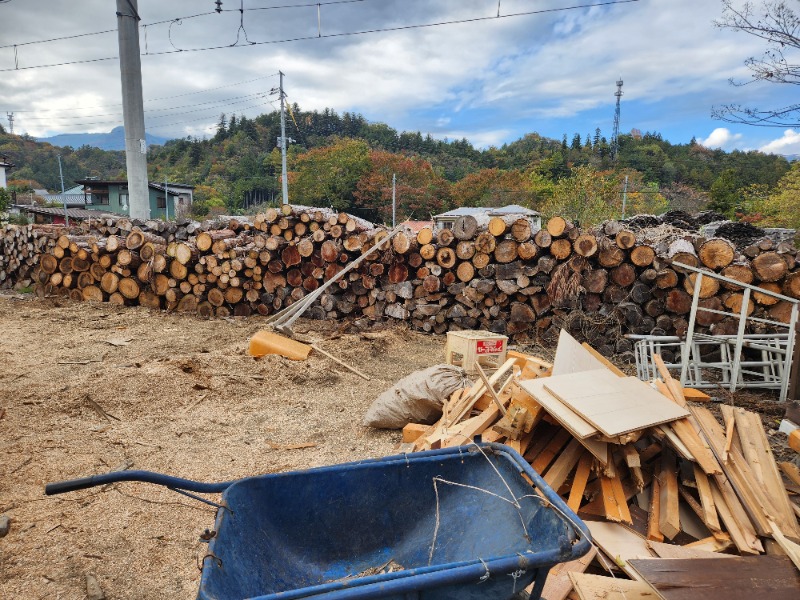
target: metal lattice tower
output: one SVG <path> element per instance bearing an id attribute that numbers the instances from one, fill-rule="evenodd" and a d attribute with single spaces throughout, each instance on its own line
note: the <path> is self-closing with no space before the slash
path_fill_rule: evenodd
<path id="1" fill-rule="evenodd" d="M 9 133 L 12 134 L 14 133 L 14 113 L 12 112 L 7 112 L 7 117 L 9 124 Z"/>
<path id="2" fill-rule="evenodd" d="M 616 82 L 617 90 L 614 95 L 616 96 L 616 106 L 614 119 L 613 134 L 611 148 L 612 160 L 616 162 L 619 148 L 619 135 L 620 113 L 620 105 L 622 94 L 623 80 L 620 79 Z"/>

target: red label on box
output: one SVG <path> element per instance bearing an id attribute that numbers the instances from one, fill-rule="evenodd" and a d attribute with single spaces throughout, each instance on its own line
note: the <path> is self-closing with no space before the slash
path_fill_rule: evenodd
<path id="1" fill-rule="evenodd" d="M 502 352 L 503 344 L 503 340 L 489 341 L 479 340 L 477 343 L 477 354 L 481 355 L 484 354 L 496 354 Z"/>

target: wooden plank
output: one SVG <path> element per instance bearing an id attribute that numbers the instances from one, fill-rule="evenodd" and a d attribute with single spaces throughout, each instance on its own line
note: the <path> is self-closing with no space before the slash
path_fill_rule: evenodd
<path id="1" fill-rule="evenodd" d="M 685 399 L 690 401 L 699 402 L 707 402 L 711 400 L 711 396 L 705 393 L 700 390 L 694 388 L 684 387 L 682 390 Z"/>
<path id="2" fill-rule="evenodd" d="M 615 477 L 611 479 L 611 484 L 621 521 L 630 525 L 633 525 L 632 517 L 627 502 L 627 498 L 620 477 Z"/>
<path id="3" fill-rule="evenodd" d="M 777 526 L 771 521 L 772 533 L 774 539 L 783 551 L 790 559 L 798 570 L 800 570 L 800 545 L 787 539 Z"/>
<path id="4" fill-rule="evenodd" d="M 650 498 L 647 533 L 647 539 L 652 541 L 663 542 L 664 536 L 661 532 L 659 525 L 660 507 L 660 486 L 657 478 L 653 478 L 650 493 Z"/>
<path id="5" fill-rule="evenodd" d="M 554 378 L 550 377 L 541 379 L 526 381 L 520 381 L 520 386 L 526 391 L 550 414 L 555 418 L 576 437 L 583 439 L 597 434 L 598 430 L 552 394 L 545 387 L 545 382 Z"/>
<path id="6" fill-rule="evenodd" d="M 795 485 L 800 486 L 800 468 L 796 465 L 792 463 L 788 462 L 778 462 L 780 468 L 783 472 Z"/>
<path id="7" fill-rule="evenodd" d="M 800 538 L 800 530 L 788 496 L 785 490 L 779 470 L 765 433 L 760 416 L 752 412 L 739 408 L 733 410 L 733 415 L 737 428 L 744 455 L 752 471 L 764 488 L 779 514 L 773 515 L 773 519 L 780 528 L 781 532 L 795 538 Z"/>
<path id="8" fill-rule="evenodd" d="M 683 393 L 683 389 L 679 382 L 672 377 L 667 368 L 660 355 L 656 353 L 653 356 L 653 361 L 657 368 L 658 372 L 669 391 L 672 398 L 679 406 L 684 407 L 686 406 L 686 400 Z"/>
<path id="9" fill-rule="evenodd" d="M 402 432 L 402 441 L 405 443 L 413 442 L 415 441 L 428 430 L 429 426 L 424 424 L 410 423 L 403 427 Z"/>
<path id="10" fill-rule="evenodd" d="M 676 459 L 674 453 L 669 449 L 665 448 L 662 452 L 658 478 L 660 495 L 659 504 L 659 528 L 662 534 L 669 539 L 673 539 L 680 531 L 679 500 Z"/>
<path id="11" fill-rule="evenodd" d="M 720 525 L 709 481 L 706 474 L 698 465 L 694 465 L 695 480 L 701 505 L 703 512 L 703 521 L 712 533 L 721 532 L 721 525 Z"/>
<path id="12" fill-rule="evenodd" d="M 619 377 L 626 377 L 625 373 L 600 353 L 594 348 L 586 342 L 584 342 L 580 345 L 591 354 L 595 358 L 613 373 Z"/>
<path id="13" fill-rule="evenodd" d="M 640 558 L 653 558 L 654 554 L 647 545 L 646 539 L 622 524 L 599 521 L 589 521 L 585 523 L 589 528 L 594 541 L 616 566 L 620 567 L 629 577 L 638 580 L 642 578 L 627 564 L 630 560 Z"/>
<path id="14" fill-rule="evenodd" d="M 572 439 L 544 475 L 544 480 L 553 490 L 558 490 L 567 479 L 569 475 L 575 467 L 584 451 L 583 447 L 578 440 Z"/>
<path id="15" fill-rule="evenodd" d="M 582 557 L 573 561 L 556 564 L 549 572 L 543 588 L 541 598 L 548 600 L 566 600 L 574 588 L 569 577 L 569 573 L 584 573 L 588 567 L 597 555 L 597 549 L 592 547 L 588 553 Z M 532 591 L 534 584 L 532 584 L 525 590 L 529 593 Z"/>
<path id="16" fill-rule="evenodd" d="M 688 416 L 689 412 L 666 399 L 659 393 L 646 384 L 633 377 L 620 378 L 605 370 L 598 370 L 564 376 L 547 378 L 542 381 L 546 390 L 605 435 L 616 436 L 668 422 Z"/>
<path id="17" fill-rule="evenodd" d="M 723 554 L 672 544 L 662 543 L 655 541 L 648 541 L 648 545 L 655 553 L 660 558 L 692 558 L 696 559 L 713 558 L 734 558 L 734 555 Z"/>
<path id="18" fill-rule="evenodd" d="M 758 539 L 750 521 L 732 490 L 721 491 L 717 486 L 719 482 L 715 481 L 716 485 L 711 485 L 713 500 L 720 517 L 727 531 L 740 553 L 747 554 L 758 554 L 763 552 L 763 546 Z"/>
<path id="19" fill-rule="evenodd" d="M 758 557 L 708 558 L 701 560 L 692 558 L 682 559 L 631 559 L 630 566 L 640 578 L 645 580 L 661 594 L 665 600 L 707 600 L 711 597 L 729 600 L 751 600 L 755 597 L 773 600 L 796 600 L 800 586 L 800 574 L 787 557 L 762 556 Z"/>
<path id="20" fill-rule="evenodd" d="M 538 473 L 543 473 L 555 458 L 572 438 L 567 430 L 561 429 L 554 437 L 548 445 L 539 454 L 531 464 L 532 468 Z"/>
<path id="21" fill-rule="evenodd" d="M 771 516 L 779 514 L 772 500 L 758 483 L 745 459 L 736 447 L 732 447 L 729 456 L 729 461 L 722 465 L 723 469 L 757 531 L 758 535 L 769 535 L 770 531 L 768 520 Z M 724 449 L 725 438 L 723 429 L 711 413 L 707 409 L 695 406 L 691 408 L 693 414 L 702 428 L 704 434 L 716 456 L 721 456 Z"/>
<path id="22" fill-rule="evenodd" d="M 581 457 L 575 475 L 573 479 L 567 504 L 576 514 L 579 510 L 588 479 L 590 475 L 593 461 L 592 455 L 584 452 Z"/>
<path id="23" fill-rule="evenodd" d="M 580 600 L 655 600 L 656 596 L 651 586 L 645 582 L 639 581 L 632 581 L 619 578 L 577 573 L 570 573 L 570 578 Z"/>
<path id="24" fill-rule="evenodd" d="M 606 368 L 603 362 L 597 359 L 591 352 L 586 349 L 566 331 L 562 329 L 559 334 L 559 338 L 553 363 L 552 376 L 555 376 L 599 369 Z"/>
<path id="25" fill-rule="evenodd" d="M 696 431 L 687 419 L 682 419 L 665 425 L 664 427 L 669 427 L 681 441 L 694 458 L 694 462 L 698 463 L 706 474 L 712 475 L 716 475 L 722 472 L 719 464 L 712 451 Z"/>

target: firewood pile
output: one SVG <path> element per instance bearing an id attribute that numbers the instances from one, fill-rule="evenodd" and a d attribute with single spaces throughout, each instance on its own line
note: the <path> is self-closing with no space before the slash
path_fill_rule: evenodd
<path id="1" fill-rule="evenodd" d="M 52 226 L 38 226 L 28 225 L 24 226 L 10 225 L 4 228 L 0 228 L 0 288 L 9 287 L 21 281 L 31 280 L 39 262 L 40 255 L 53 247 L 56 238 L 59 234 L 60 228 Z"/>
<path id="2" fill-rule="evenodd" d="M 471 216 L 460 217 L 452 229 L 401 231 L 383 248 L 327 290 L 305 315 L 313 318 L 350 319 L 360 323 L 388 319 L 404 320 L 419 330 L 439 333 L 460 329 L 484 329 L 508 335 L 518 343 L 555 338 L 562 326 L 586 339 L 606 355 L 631 350 L 631 343 L 622 334 L 682 335 L 687 329 L 695 276 L 682 271 L 675 262 L 704 267 L 734 280 L 800 298 L 797 251 L 792 244 L 763 239 L 741 248 L 721 237 L 705 238 L 672 225 L 689 217 L 672 215 L 671 221 L 654 217 L 656 224 L 610 221 L 593 230 L 582 230 L 561 217 L 553 217 L 537 232 L 527 219 L 493 218 L 483 227 Z M 39 251 L 45 253 L 34 281 L 39 295 L 62 294 L 78 299 L 147 306 L 208 316 L 271 314 L 303 298 L 386 236 L 388 231 L 346 214 L 323 209 L 289 206 L 250 218 L 235 218 L 205 223 L 151 221 L 135 224 L 126 219 L 85 222 L 54 240 L 49 232 Z M 700 295 L 703 307 L 736 313 L 742 308 L 742 290 L 705 277 Z M 771 296 L 755 293 L 746 308 L 747 313 L 787 321 L 790 305 Z M 697 320 L 700 332 L 735 333 L 736 319 L 702 311 Z M 13 284 L 16 277 L 6 275 L 6 284 Z"/>
<path id="3" fill-rule="evenodd" d="M 505 363 L 488 378 L 455 393 L 445 402 L 441 419 L 433 425 L 409 423 L 403 430 L 404 450 L 411 451 L 470 444 L 479 434 L 483 441 L 504 443 L 520 453 L 588 526 L 600 553 L 555 569 L 542 596 L 552 600 L 567 598 L 573 587 L 568 575 L 585 571 L 594 558 L 598 568 L 621 579 L 643 580 L 629 560 L 652 558 L 702 558 L 788 554 L 800 569 L 800 540 L 800 472 L 793 463 L 776 463 L 758 414 L 730 406 L 722 406 L 723 424 L 702 404 L 710 398 L 701 392 L 682 387 L 661 363 L 660 378 L 648 383 L 626 375 L 587 344 L 582 345 L 562 330 L 553 364 L 533 356 L 511 351 Z"/>

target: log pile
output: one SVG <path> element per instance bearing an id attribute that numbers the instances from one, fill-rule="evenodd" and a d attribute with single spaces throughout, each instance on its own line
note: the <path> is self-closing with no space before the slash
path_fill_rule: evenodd
<path id="1" fill-rule="evenodd" d="M 418 330 L 440 333 L 460 329 L 484 329 L 508 335 L 518 342 L 553 339 L 564 326 L 608 355 L 631 350 L 631 344 L 622 334 L 682 335 L 686 331 L 695 277 L 675 266 L 674 262 L 702 266 L 736 280 L 800 299 L 797 252 L 792 244 L 763 239 L 741 248 L 721 237 L 707 239 L 655 218 L 656 225 L 631 227 L 631 222 L 610 221 L 593 230 L 582 230 L 561 217 L 553 217 L 537 232 L 527 219 L 493 218 L 482 226 L 470 215 L 457 220 L 452 229 L 399 232 L 386 250 L 378 252 L 326 292 L 305 316 L 368 322 L 389 319 L 405 320 Z M 346 214 L 306 207 L 286 207 L 249 218 L 235 217 L 201 223 L 132 222 L 124 218 L 87 222 L 64 233 L 54 248 L 48 248 L 37 276 L 37 292 L 122 304 L 137 304 L 210 316 L 270 314 L 304 297 L 387 234 L 386 230 Z M 735 312 L 741 309 L 742 291 L 704 278 L 701 299 L 705 307 Z M 756 316 L 787 320 L 789 305 L 765 294 L 755 294 L 746 310 Z M 700 331 L 735 334 L 733 318 L 705 312 L 697 316 Z M 683 222 L 689 217 L 671 214 L 672 222 Z"/>
<path id="2" fill-rule="evenodd" d="M 660 362 L 660 377 L 650 384 L 626 375 L 587 344 L 582 345 L 562 330 L 553 364 L 531 355 L 510 351 L 506 362 L 489 378 L 482 377 L 472 387 L 456 391 L 444 405 L 441 419 L 432 425 L 410 423 L 403 430 L 403 451 L 414 451 L 465 445 L 480 434 L 482 441 L 504 443 L 517 451 L 587 524 L 605 559 L 598 558 L 598 569 L 612 572 L 616 577 L 638 579 L 627 559 L 661 556 L 696 558 L 721 552 L 750 556 L 783 553 L 786 539 L 800 541 L 799 471 L 793 463 L 776 463 L 758 414 L 729 406 L 722 406 L 722 424 L 701 403 L 710 399 L 699 391 L 682 387 Z M 543 597 L 565 599 L 573 586 L 549 579 Z M 571 563 L 567 569 L 585 571 L 590 559 Z M 800 562 L 800 547 L 788 545 Z M 630 555 L 631 545 L 642 555 Z M 566 571 L 559 576 L 569 584 Z M 784 483 L 782 469 L 789 479 Z"/>
<path id="3" fill-rule="evenodd" d="M 41 256 L 54 246 L 59 229 L 55 227 L 47 227 L 27 225 L 23 226 L 10 225 L 4 228 L 0 228 L 0 288 L 19 287 L 25 287 L 29 285 L 33 277 Z"/>

